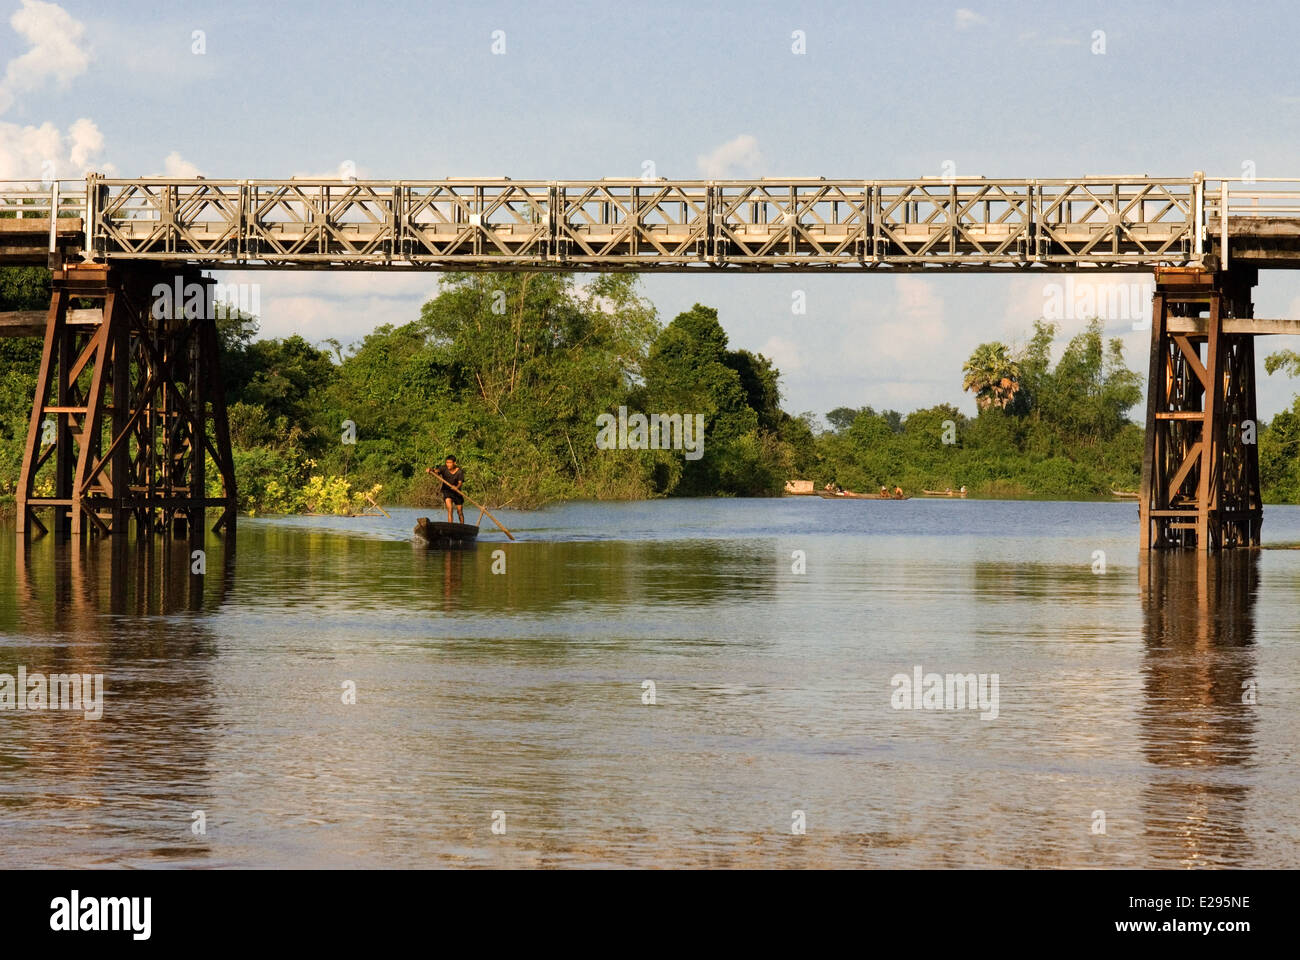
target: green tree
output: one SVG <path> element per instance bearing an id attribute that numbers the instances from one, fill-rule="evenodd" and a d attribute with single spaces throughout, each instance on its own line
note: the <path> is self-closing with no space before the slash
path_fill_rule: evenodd
<path id="1" fill-rule="evenodd" d="M 1020 366 L 1010 355 L 1006 344 L 992 342 L 979 345 L 962 368 L 964 373 L 963 390 L 974 392 L 977 405 L 981 411 L 994 407 L 1004 411 L 1013 400 L 1020 387 Z"/>
<path id="2" fill-rule="evenodd" d="M 675 318 L 655 339 L 644 368 L 644 390 L 640 395 L 649 410 L 662 413 L 703 414 L 705 425 L 703 458 L 681 464 L 680 478 L 672 492 L 687 495 L 760 495 L 780 492 L 795 461 L 792 451 L 780 440 L 779 373 L 766 358 L 743 351 L 730 351 L 715 309 L 698 304 Z"/>
<path id="3" fill-rule="evenodd" d="M 0 337 L 0 500 L 9 501 L 14 497 L 20 471 L 43 344 L 39 337 Z M 46 310 L 50 302 L 51 283 L 49 270 L 35 267 L 2 267 L 0 271 L 0 311 Z"/>
<path id="4" fill-rule="evenodd" d="M 1124 361 L 1122 341 L 1117 338 L 1105 343 L 1101 320 L 1093 320 L 1086 329 L 1070 340 L 1055 368 L 1049 371 L 1040 366 L 1041 344 L 1031 342 L 1032 359 L 1027 358 L 1026 366 L 1034 368 L 1032 406 L 1036 421 L 1048 421 L 1057 442 L 1096 444 L 1110 440 L 1129 423 L 1128 412 L 1142 397 L 1140 374 L 1128 369 Z"/>
<path id="5" fill-rule="evenodd" d="M 847 431 L 858 415 L 862 412 L 874 413 L 869 406 L 859 408 L 840 406 L 826 413 L 825 418 L 832 431 L 837 432 Z"/>
<path id="6" fill-rule="evenodd" d="M 1264 498 L 1273 502 L 1300 502 L 1300 395 L 1293 398 L 1292 406 L 1276 416 L 1265 426 L 1261 425 L 1258 436 L 1260 480 Z M 1264 361 L 1267 374 L 1283 371 L 1288 376 L 1300 376 L 1300 354 L 1291 350 L 1283 350 L 1269 354 Z"/>
<path id="7" fill-rule="evenodd" d="M 654 308 L 640 294 L 632 275 L 599 275 L 580 288 L 569 274 L 452 274 L 444 279 L 442 292 L 422 309 L 421 324 L 431 351 L 427 359 L 447 385 L 447 393 L 428 409 L 426 432 L 440 447 L 467 450 L 479 461 L 474 477 L 523 503 L 578 495 L 611 496 L 644 495 L 656 466 L 654 455 L 639 451 L 596 451 L 596 417 L 624 403 L 640 382 L 642 365 L 658 326 Z"/>
<path id="8" fill-rule="evenodd" d="M 1112 489 L 1134 489 L 1142 455 L 1142 429 L 1128 419 L 1128 412 L 1141 398 L 1141 378 L 1125 365 L 1120 340 L 1104 341 L 1100 322 L 1095 322 L 1067 344 L 1055 368 L 1050 357 L 1057 327 L 1040 320 L 1027 346 L 1014 357 L 1003 343 L 981 344 L 964 367 L 963 388 L 975 391 L 979 415 L 967 420 L 954 407 L 943 405 L 913 412 L 895 429 L 891 410 L 879 415 L 869 408 L 837 408 L 826 416 L 833 429 L 816 437 L 818 481 L 833 480 L 863 492 L 883 483 L 911 490 L 967 487 L 984 495 L 1105 496 Z"/>

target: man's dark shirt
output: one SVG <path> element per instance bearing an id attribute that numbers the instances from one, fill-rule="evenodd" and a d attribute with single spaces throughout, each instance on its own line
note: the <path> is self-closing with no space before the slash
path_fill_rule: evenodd
<path id="1" fill-rule="evenodd" d="M 453 487 L 461 487 L 465 478 L 464 470 L 458 467 L 449 471 L 444 463 L 434 469 L 434 473 Z M 451 499 L 458 504 L 463 503 L 463 496 L 458 492 L 443 485 L 442 490 L 442 497 Z"/>

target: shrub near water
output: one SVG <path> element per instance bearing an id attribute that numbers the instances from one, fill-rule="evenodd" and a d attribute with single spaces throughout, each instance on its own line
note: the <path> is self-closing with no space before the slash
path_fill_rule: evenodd
<path id="1" fill-rule="evenodd" d="M 364 512 L 368 504 L 367 495 L 376 499 L 382 491 L 382 485 L 376 484 L 368 490 L 353 490 L 351 484 L 344 478 L 335 476 L 327 478 L 319 475 L 313 475 L 300 493 L 304 509 L 309 513 L 317 514 L 352 515 Z"/>

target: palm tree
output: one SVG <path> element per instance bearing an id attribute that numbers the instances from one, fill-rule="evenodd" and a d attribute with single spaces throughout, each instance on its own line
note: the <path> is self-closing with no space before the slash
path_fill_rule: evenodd
<path id="1" fill-rule="evenodd" d="M 982 412 L 992 406 L 1005 410 L 1020 389 L 1020 366 L 1009 354 L 1007 346 L 999 342 L 979 344 L 963 367 L 964 376 L 963 389 L 974 392 L 977 405 Z"/>

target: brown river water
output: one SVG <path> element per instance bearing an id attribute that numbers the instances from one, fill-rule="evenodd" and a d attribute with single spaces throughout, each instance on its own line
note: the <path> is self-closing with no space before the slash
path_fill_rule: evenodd
<path id="1" fill-rule="evenodd" d="M 235 544 L 208 537 L 205 576 L 191 576 L 188 543 L 57 545 L 47 536 L 18 556 L 12 522 L 0 534 L 0 675 L 102 674 L 102 717 L 0 701 L 0 838 L 7 866 L 240 867 L 604 866 L 811 867 L 1300 867 L 1300 550 L 1269 549 L 1218 556 L 1162 555 L 1140 562 L 1135 504 L 959 501 L 845 502 L 790 498 L 569 505 L 501 516 L 519 542 L 487 530 L 473 551 L 428 552 L 410 539 L 417 511 L 395 511 L 393 518 L 240 520 Z M 1300 540 L 1300 507 L 1265 508 L 1265 543 Z"/>

